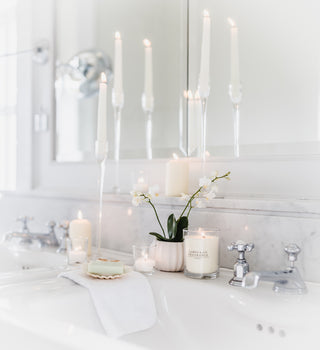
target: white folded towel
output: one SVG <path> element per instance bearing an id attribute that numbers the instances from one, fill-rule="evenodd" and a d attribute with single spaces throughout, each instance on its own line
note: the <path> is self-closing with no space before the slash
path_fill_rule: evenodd
<path id="1" fill-rule="evenodd" d="M 97 313 L 108 336 L 115 337 L 120 337 L 127 334 L 144 330 L 152 327 L 156 323 L 157 315 L 152 290 L 146 277 L 140 273 L 133 271 L 125 275 L 118 279 L 108 280 L 95 279 L 87 275 L 81 271 L 72 271 L 60 274 L 60 277 L 64 277 L 69 279 L 80 285 L 86 287 L 89 291 L 96 309 Z"/>

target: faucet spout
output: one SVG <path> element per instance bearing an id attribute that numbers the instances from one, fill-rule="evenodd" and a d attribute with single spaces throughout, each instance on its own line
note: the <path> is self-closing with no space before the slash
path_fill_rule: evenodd
<path id="1" fill-rule="evenodd" d="M 293 267 L 289 267 L 284 270 L 280 271 L 263 271 L 251 272 L 246 275 L 242 283 L 242 286 L 248 289 L 252 289 L 257 287 L 260 281 L 265 281 L 274 282 L 273 289 L 274 291 L 279 293 L 294 294 L 304 294 L 307 292 L 307 288 L 297 268 Z"/>

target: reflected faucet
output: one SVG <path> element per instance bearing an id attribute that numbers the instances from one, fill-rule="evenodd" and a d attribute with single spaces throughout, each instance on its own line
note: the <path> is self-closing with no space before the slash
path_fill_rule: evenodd
<path id="1" fill-rule="evenodd" d="M 283 270 L 277 271 L 261 271 L 251 272 L 246 275 L 242 283 L 242 287 L 250 289 L 257 288 L 259 281 L 267 281 L 274 282 L 273 290 L 278 293 L 295 294 L 304 294 L 307 292 L 307 288 L 297 268 L 293 265 L 297 259 L 297 257 L 301 250 L 296 244 L 290 244 L 283 250 L 288 254 L 289 266 Z"/>

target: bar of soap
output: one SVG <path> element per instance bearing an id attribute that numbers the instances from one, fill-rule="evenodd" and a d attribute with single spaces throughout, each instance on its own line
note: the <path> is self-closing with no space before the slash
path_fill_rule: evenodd
<path id="1" fill-rule="evenodd" d="M 88 263 L 88 272 L 93 274 L 104 275 L 104 276 L 113 275 L 123 274 L 124 272 L 124 264 L 120 261 L 111 261 L 95 260 L 97 261 L 92 261 Z"/>

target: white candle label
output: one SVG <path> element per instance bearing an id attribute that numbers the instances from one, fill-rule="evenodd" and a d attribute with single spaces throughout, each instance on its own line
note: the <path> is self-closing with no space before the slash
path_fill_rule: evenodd
<path id="1" fill-rule="evenodd" d="M 199 250 L 201 251 L 193 250 L 189 250 L 188 253 L 188 257 L 196 259 L 209 258 L 209 255 L 207 250 Z"/>

